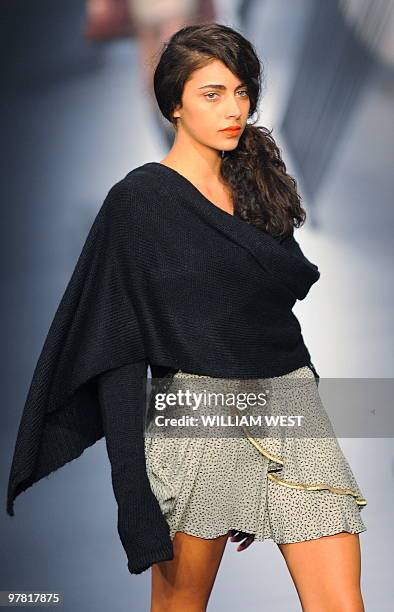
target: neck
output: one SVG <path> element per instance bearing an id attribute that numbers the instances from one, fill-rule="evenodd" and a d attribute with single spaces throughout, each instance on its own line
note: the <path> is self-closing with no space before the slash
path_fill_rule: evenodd
<path id="1" fill-rule="evenodd" d="M 175 141 L 171 149 L 165 157 L 160 163 L 168 166 L 176 170 L 185 176 L 195 184 L 208 185 L 221 183 L 220 170 L 222 161 L 220 151 L 202 145 L 191 139 L 181 135 L 177 134 Z"/>

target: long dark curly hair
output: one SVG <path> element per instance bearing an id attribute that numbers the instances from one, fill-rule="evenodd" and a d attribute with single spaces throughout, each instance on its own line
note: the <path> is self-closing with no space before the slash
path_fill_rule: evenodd
<path id="1" fill-rule="evenodd" d="M 272 136 L 273 131 L 248 121 L 235 149 L 224 153 L 221 165 L 221 177 L 232 193 L 234 205 L 234 213 L 247 222 L 251 223 L 280 239 L 292 234 L 294 227 L 300 227 L 305 221 L 306 213 L 302 206 L 295 179 L 287 173 L 285 164 L 282 159 L 280 150 Z M 262 73 L 260 61 L 252 44 L 238 32 L 228 26 L 216 23 L 206 23 L 186 26 L 177 31 L 164 44 L 154 72 L 153 85 L 158 106 L 165 118 L 177 128 L 173 113 L 176 107 L 182 104 L 182 96 L 185 83 L 194 71 L 206 65 L 214 59 L 220 60 L 247 86 L 250 102 L 249 118 L 255 115 L 261 92 Z"/>

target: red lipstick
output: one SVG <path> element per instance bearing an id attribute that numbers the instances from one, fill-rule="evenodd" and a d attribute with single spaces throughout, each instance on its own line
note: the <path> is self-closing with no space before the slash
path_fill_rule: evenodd
<path id="1" fill-rule="evenodd" d="M 235 126 L 231 126 L 218 131 L 220 131 L 232 134 L 238 134 L 241 129 L 241 127 L 237 125 Z"/>

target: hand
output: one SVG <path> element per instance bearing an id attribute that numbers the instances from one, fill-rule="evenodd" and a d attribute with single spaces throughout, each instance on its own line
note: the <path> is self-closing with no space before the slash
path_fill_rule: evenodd
<path id="1" fill-rule="evenodd" d="M 237 542 L 244 539 L 246 540 L 237 547 L 236 552 L 240 552 L 244 550 L 250 546 L 253 542 L 255 537 L 254 535 L 239 531 L 235 530 L 229 530 L 228 534 L 232 542 Z"/>

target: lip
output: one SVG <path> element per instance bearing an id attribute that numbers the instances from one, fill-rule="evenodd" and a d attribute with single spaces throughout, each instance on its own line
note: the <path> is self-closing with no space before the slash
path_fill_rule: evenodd
<path id="1" fill-rule="evenodd" d="M 238 133 L 241 129 L 240 125 L 235 127 L 231 127 L 220 130 L 219 131 L 230 133 Z"/>

